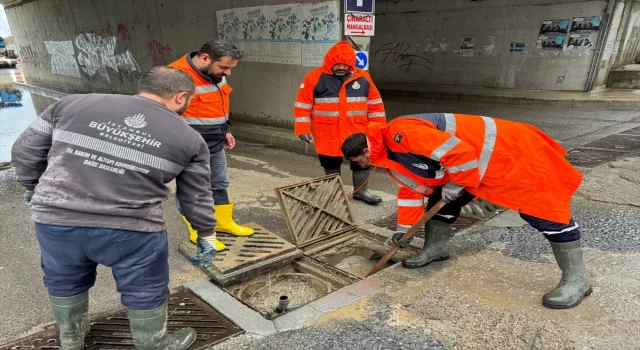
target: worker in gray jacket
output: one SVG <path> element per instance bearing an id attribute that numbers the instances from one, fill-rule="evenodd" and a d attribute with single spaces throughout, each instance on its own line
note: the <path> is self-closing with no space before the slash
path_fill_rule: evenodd
<path id="1" fill-rule="evenodd" d="M 137 349 L 186 349 L 196 340 L 196 331 L 186 327 L 171 335 L 167 335 L 167 310 L 169 291 L 168 240 L 163 218 L 162 202 L 169 197 L 168 181 L 176 180 L 177 196 L 184 214 L 198 233 L 198 250 L 191 262 L 208 267 L 214 258 L 215 225 L 210 178 L 209 152 L 205 141 L 178 116 L 186 109 L 195 91 L 194 83 L 188 75 L 174 68 L 155 67 L 140 79 L 138 96 L 92 94 L 68 96 L 47 108 L 20 136 L 12 148 L 12 164 L 15 168 L 18 181 L 26 188 L 25 200 L 31 207 L 36 234 L 41 247 L 41 264 L 55 320 L 59 327 L 62 350 L 84 349 L 84 337 L 89 332 L 88 307 L 88 290 L 95 284 L 97 264 L 111 267 L 123 305 L 127 307 L 133 339 Z"/>

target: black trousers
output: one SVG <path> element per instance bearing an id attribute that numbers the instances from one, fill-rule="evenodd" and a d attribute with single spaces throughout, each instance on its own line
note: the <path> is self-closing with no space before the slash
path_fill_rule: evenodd
<path id="1" fill-rule="evenodd" d="M 337 157 L 319 154 L 319 158 L 321 166 L 325 169 L 332 170 L 336 169 L 340 169 L 341 165 L 343 161 L 343 157 Z M 370 169 L 370 167 L 363 168 L 356 163 L 350 161 L 350 169 L 353 171 L 361 171 Z"/>
<path id="2" fill-rule="evenodd" d="M 527 222 L 531 226 L 543 234 L 550 242 L 561 243 L 578 240 L 582 237 L 579 227 L 572 218 L 568 224 L 562 224 L 520 213 L 521 218 Z M 454 223 L 460 215 L 462 207 L 471 202 L 476 197 L 468 192 L 464 191 L 463 195 L 455 201 L 448 203 L 434 216 L 432 220 L 450 223 Z M 427 206 L 427 210 L 431 209 L 441 198 L 442 186 L 435 188 L 433 193 L 428 199 Z"/>

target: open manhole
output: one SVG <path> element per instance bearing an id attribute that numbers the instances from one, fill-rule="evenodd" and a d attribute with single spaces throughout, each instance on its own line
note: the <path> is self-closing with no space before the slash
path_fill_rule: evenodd
<path id="1" fill-rule="evenodd" d="M 224 290 L 268 319 L 274 319 L 337 290 L 364 279 L 370 270 L 391 247 L 386 237 L 364 230 L 354 224 L 353 216 L 339 175 L 335 174 L 276 189 L 276 193 L 281 206 L 296 250 L 288 249 L 286 253 L 253 261 L 242 267 L 242 274 L 235 274 L 234 278 L 220 278 L 223 260 L 216 259 L 211 268 L 203 269 Z M 403 259 L 417 254 L 420 250 L 412 246 L 398 251 L 383 269 Z M 237 240 L 227 242 L 221 234 L 220 238 L 229 248 L 223 259 L 237 259 L 237 253 L 232 253 L 232 249 L 236 249 Z M 195 245 L 186 242 L 180 249 L 186 257 L 195 253 Z M 250 224 L 257 232 L 249 237 L 259 237 L 258 232 L 277 236 L 256 224 Z M 288 254 L 289 258 L 279 258 Z"/>
<path id="2" fill-rule="evenodd" d="M 587 168 L 593 167 L 612 161 L 617 158 L 626 154 L 627 151 L 610 150 L 598 149 L 584 148 L 580 147 L 569 151 L 566 158 L 572 165 Z"/>
<path id="3" fill-rule="evenodd" d="M 244 333 L 244 331 L 187 289 L 170 295 L 167 332 L 171 334 L 181 328 L 188 327 L 194 328 L 198 334 L 195 343 L 188 349 L 193 350 L 205 349 L 211 346 L 238 334 Z M 91 330 L 85 341 L 85 350 L 128 349 L 134 349 L 132 337 L 125 308 L 99 316 L 91 321 Z M 42 332 L 0 346 L 0 350 L 60 350 L 59 335 L 58 329 L 54 326 Z"/>

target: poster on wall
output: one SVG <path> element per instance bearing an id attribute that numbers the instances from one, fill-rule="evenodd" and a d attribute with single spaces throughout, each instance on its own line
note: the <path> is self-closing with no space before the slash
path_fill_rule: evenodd
<path id="1" fill-rule="evenodd" d="M 473 38 L 464 38 L 461 43 L 459 53 L 460 56 L 465 57 L 472 57 L 474 56 L 475 44 L 475 39 Z"/>
<path id="2" fill-rule="evenodd" d="M 550 50 L 560 50 L 563 48 L 566 37 L 566 35 L 562 34 L 563 35 L 550 33 L 543 35 L 539 36 L 537 44 L 538 47 L 543 49 Z"/>
<path id="3" fill-rule="evenodd" d="M 562 19 L 560 20 L 547 20 L 543 21 L 539 31 L 539 36 L 537 42 L 537 47 L 547 50 L 562 50 L 568 32 L 570 20 L 568 19 Z"/>
<path id="4" fill-rule="evenodd" d="M 269 6 L 257 6 L 255 7 L 241 8 L 242 30 L 242 35 L 244 43 L 244 55 L 243 59 L 246 61 L 261 62 L 268 62 L 270 54 L 269 29 Z"/>
<path id="5" fill-rule="evenodd" d="M 560 20 L 547 20 L 543 21 L 538 35 L 542 35 L 548 33 L 562 33 L 566 34 L 568 31 L 569 23 L 569 19 L 564 19 Z"/>
<path id="6" fill-rule="evenodd" d="M 600 29 L 601 18 L 597 16 L 592 17 L 586 17 L 588 18 L 579 17 L 573 18 L 571 29 L 571 33 L 590 33 L 595 31 L 599 31 Z"/>
<path id="7" fill-rule="evenodd" d="M 301 7 L 301 28 L 302 40 L 301 44 L 302 62 L 302 66 L 312 66 L 317 67 L 323 64 L 324 57 L 329 48 L 340 40 L 340 22 L 339 1 L 327 1 L 314 4 L 303 4 Z"/>
<path id="8" fill-rule="evenodd" d="M 271 42 L 269 62 L 273 63 L 301 65 L 301 42 L 302 34 L 300 24 L 300 10 L 301 6 L 298 2 L 294 4 L 290 4 L 270 6 L 269 11 L 270 24 L 269 31 Z"/>
<path id="9" fill-rule="evenodd" d="M 567 43 L 567 49 L 586 48 L 593 46 L 592 33 L 573 33 L 569 35 L 568 45 Z"/>
<path id="10" fill-rule="evenodd" d="M 229 9 L 216 12 L 216 16 L 219 38 L 234 43 L 239 49 L 244 50 L 243 36 L 242 31 L 242 26 L 241 13 L 240 9 Z"/>

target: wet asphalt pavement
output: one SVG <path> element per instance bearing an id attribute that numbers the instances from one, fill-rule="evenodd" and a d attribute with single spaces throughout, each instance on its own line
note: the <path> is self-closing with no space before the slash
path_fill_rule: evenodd
<path id="1" fill-rule="evenodd" d="M 510 348 L 500 336 L 488 337 L 498 326 L 505 327 L 504 337 L 520 337 L 520 330 L 504 326 L 504 310 L 511 308 L 475 292 L 482 289 L 475 285 L 468 286 L 469 276 L 457 269 L 468 265 L 481 267 L 475 274 L 500 293 L 507 295 L 521 285 L 532 286 L 531 293 L 521 297 L 531 310 L 518 315 L 534 324 L 548 322 L 538 315 L 547 311 L 536 309 L 541 290 L 557 282 L 558 273 L 548 242 L 529 226 L 505 225 L 510 227 L 479 225 L 455 236 L 452 241 L 452 260 L 425 268 L 408 271 L 400 268 L 391 284 L 424 283 L 423 288 L 406 288 L 403 295 L 385 295 L 371 298 L 371 311 L 362 317 L 331 320 L 308 328 L 259 339 L 239 337 L 215 347 L 222 349 L 437 349 L 462 348 L 472 339 L 485 348 Z M 593 277 L 597 284 L 594 296 L 575 312 L 554 313 L 544 317 L 566 317 L 567 328 L 575 320 L 593 317 L 610 335 L 602 334 L 603 344 L 619 338 L 620 349 L 628 348 L 625 339 L 632 343 L 636 339 L 618 320 L 633 324 L 640 321 L 640 306 L 634 301 L 640 293 L 640 267 L 637 263 L 640 256 L 640 207 L 599 202 L 578 197 L 573 201 L 574 217 L 581 227 Z M 0 296 L 0 344 L 26 333 L 52 320 L 39 266 L 39 249 L 28 209 L 22 202 L 23 189 L 15 182 L 13 170 L 0 171 Z M 322 175 L 317 158 L 240 141 L 237 147 L 228 154 L 231 181 L 230 194 L 236 205 L 235 218 L 240 223 L 255 222 L 288 239 L 289 235 L 274 189 Z M 539 106 L 514 106 L 442 101 L 434 102 L 389 101 L 386 108 L 396 114 L 449 110 L 453 112 L 476 113 L 528 122 L 538 126 L 568 146 L 580 145 L 623 129 L 640 125 L 640 111 L 592 111 Z M 176 248 L 188 235 L 171 199 L 164 206 L 170 244 L 171 288 L 175 289 L 184 283 L 205 277 L 200 271 L 189 264 Z M 22 107 L 0 109 L 0 163 L 9 160 L 11 143 L 36 117 L 28 94 L 24 94 Z M 375 173 L 371 181 L 371 189 L 385 200 L 380 206 L 370 207 L 358 202 L 351 202 L 358 223 L 371 222 L 387 216 L 395 210 L 396 185 L 382 174 Z M 91 292 L 92 315 L 121 307 L 109 269 L 100 268 L 96 285 Z M 393 305 L 410 298 L 418 298 L 401 304 L 419 320 L 399 322 Z M 557 348 L 553 344 L 568 343 L 572 336 L 559 335 L 550 330 L 546 334 L 548 345 L 535 348 Z M 495 271 L 504 271 L 513 281 L 506 287 L 491 278 L 501 276 Z M 451 305 L 470 299 L 469 305 L 482 304 L 483 308 L 467 306 L 469 315 Z M 343 181 L 350 187 L 350 171 L 344 168 Z M 447 292 L 439 295 L 438 282 Z M 595 340 L 592 348 L 601 348 Z M 604 313 L 598 317 L 593 310 Z"/>

